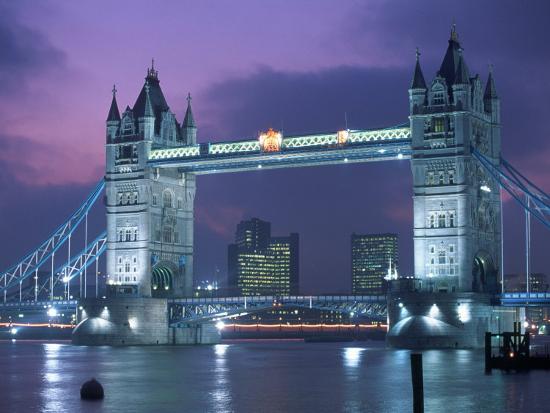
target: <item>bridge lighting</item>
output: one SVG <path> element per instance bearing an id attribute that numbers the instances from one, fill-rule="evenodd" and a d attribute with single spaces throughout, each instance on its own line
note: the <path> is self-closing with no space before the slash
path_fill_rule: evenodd
<path id="1" fill-rule="evenodd" d="M 215 326 L 216 326 L 216 328 L 220 331 L 224 329 L 225 325 L 226 324 L 221 321 L 218 321 Z"/>
<path id="2" fill-rule="evenodd" d="M 529 326 L 529 322 L 528 321 L 524 321 L 524 328 L 528 328 Z"/>
<path id="3" fill-rule="evenodd" d="M 482 186 L 481 184 L 480 190 L 481 190 L 487 193 L 490 193 L 491 191 L 490 187 L 485 184 L 483 184 Z"/>
<path id="4" fill-rule="evenodd" d="M 262 167 L 261 163 L 260 165 L 259 163 L 257 167 L 259 168 L 257 169 L 259 169 L 263 168 Z"/>
<path id="5" fill-rule="evenodd" d="M 350 317 L 354 317 L 355 313 L 353 311 L 351 312 L 350 313 Z"/>
<path id="6" fill-rule="evenodd" d="M 397 159 L 401 160 L 402 158 L 403 160 L 403 155 L 404 154 L 400 153 L 397 155 Z"/>
<path id="7" fill-rule="evenodd" d="M 209 291 L 212 291 L 213 289 L 213 287 L 210 283 L 207 287 L 208 292 Z"/>
<path id="8" fill-rule="evenodd" d="M 385 149 L 381 149 L 377 151 L 379 152 L 377 153 L 383 154 L 387 151 Z"/>
<path id="9" fill-rule="evenodd" d="M 433 318 L 438 316 L 440 312 L 438 306 L 434 303 L 431 307 L 429 311 L 429 316 Z"/>
<path id="10" fill-rule="evenodd" d="M 344 158 L 344 162 L 348 162 L 348 158 L 346 158 L 348 157 Z"/>
<path id="11" fill-rule="evenodd" d="M 50 317 L 55 317 L 59 314 L 58 313 L 56 309 L 52 307 L 47 310 L 47 315 Z"/>
<path id="12" fill-rule="evenodd" d="M 70 280 L 71 279 L 67 276 L 64 276 L 62 280 L 64 283 L 68 283 Z"/>
<path id="13" fill-rule="evenodd" d="M 79 310 L 83 310 L 83 306 L 79 306 L 79 308 L 78 306 Z"/>
<path id="14" fill-rule="evenodd" d="M 404 306 L 405 305 L 401 302 L 399 302 L 398 306 L 400 307 L 398 308 L 403 308 Z"/>
<path id="15" fill-rule="evenodd" d="M 10 332 L 12 336 L 13 335 L 16 335 L 18 331 L 16 328 L 11 328 Z"/>

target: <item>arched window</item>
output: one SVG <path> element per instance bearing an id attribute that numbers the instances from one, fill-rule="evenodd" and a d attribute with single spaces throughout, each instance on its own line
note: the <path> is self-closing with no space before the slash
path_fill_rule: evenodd
<path id="1" fill-rule="evenodd" d="M 170 227 L 165 227 L 163 231 L 163 242 L 167 243 L 171 243 L 172 241 L 172 231 Z"/>
<path id="2" fill-rule="evenodd" d="M 438 264 L 443 265 L 446 263 L 446 254 L 444 250 L 440 250 L 438 256 Z"/>
<path id="3" fill-rule="evenodd" d="M 430 215 L 430 228 L 434 228 L 435 226 L 435 217 L 432 213 L 432 215 Z"/>
<path id="4" fill-rule="evenodd" d="M 157 195 L 155 194 L 153 194 L 152 199 L 152 205 L 155 206 L 157 205 Z"/>
<path id="5" fill-rule="evenodd" d="M 125 264 L 125 272 L 129 273 L 130 271 L 130 264 L 131 263 L 127 262 Z"/>
<path id="6" fill-rule="evenodd" d="M 446 227 L 446 221 L 445 223 L 446 217 L 444 213 L 440 213 L 438 219 L 438 226 L 439 228 L 443 228 Z"/>
<path id="7" fill-rule="evenodd" d="M 126 229 L 125 237 L 125 241 L 131 241 L 131 231 L 130 229 Z"/>
<path id="8" fill-rule="evenodd" d="M 451 170 L 448 172 L 449 180 L 449 184 L 454 184 L 454 172 L 455 171 Z"/>
<path id="9" fill-rule="evenodd" d="M 449 225 L 450 227 L 454 227 L 455 222 L 453 221 L 455 221 L 454 217 L 454 213 L 450 213 L 449 216 Z"/>
<path id="10" fill-rule="evenodd" d="M 138 239 L 138 229 L 134 229 L 134 241 L 137 241 Z M 134 261 L 135 263 L 135 259 L 134 257 Z"/>
<path id="11" fill-rule="evenodd" d="M 166 208 L 172 208 L 172 195 L 170 191 L 166 190 L 163 194 L 163 206 Z"/>
<path id="12" fill-rule="evenodd" d="M 444 183 L 444 175 L 443 171 L 440 171 L 439 174 L 439 185 L 443 185 Z"/>

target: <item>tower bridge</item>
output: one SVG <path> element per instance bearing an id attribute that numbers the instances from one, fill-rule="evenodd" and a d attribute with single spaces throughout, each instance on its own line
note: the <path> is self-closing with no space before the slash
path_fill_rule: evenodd
<path id="1" fill-rule="evenodd" d="M 410 161 L 413 187 L 414 281 L 396 279 L 383 305 L 366 298 L 348 297 L 342 300 L 319 297 L 314 302 L 340 306 L 343 312 L 362 304 L 362 310 L 387 314 L 390 327 L 387 339 L 391 345 L 413 347 L 479 346 L 483 343 L 482 333 L 495 327 L 498 317 L 493 314 L 494 304 L 524 306 L 535 296 L 511 297 L 502 293 L 503 280 L 501 188 L 510 193 L 527 212 L 550 228 L 550 197 L 501 158 L 500 102 L 491 70 L 484 82 L 479 76 L 470 74 L 456 31 L 453 27 L 441 66 L 429 83 L 425 80 L 418 51 L 408 94 L 410 115 L 406 124 L 375 130 L 334 130 L 326 133 L 294 136 L 270 129 L 253 139 L 224 142 L 196 143 L 197 127 L 189 98 L 184 120 L 180 124 L 164 98 L 157 70 L 151 66 L 135 103 L 120 113 L 114 87 L 106 124 L 106 175 L 79 209 L 41 245 L 0 276 L 0 286 L 6 307 L 12 301 L 24 303 L 22 284 L 28 278 L 34 279 L 34 303 L 46 292 L 53 303 L 55 284 L 66 283 L 67 298 L 72 279 L 80 280 L 79 324 L 74 334 L 76 343 L 107 344 L 136 344 L 192 342 L 206 342 L 216 339 L 211 319 L 237 314 L 249 305 L 257 309 L 274 304 L 274 297 L 243 297 L 200 302 L 190 298 L 192 292 L 194 248 L 194 203 L 198 175 L 372 161 Z M 105 300 L 86 292 L 86 271 L 90 265 L 96 264 L 104 252 L 109 291 Z M 87 215 L 104 187 L 107 232 L 100 231 L 92 243 L 88 242 Z M 71 234 L 84 223 L 87 243 L 79 254 L 71 254 Z M 60 247 L 68 244 L 68 259 L 60 267 L 53 264 Z M 49 279 L 39 283 L 38 270 L 47 265 L 51 267 Z M 285 297 L 286 304 L 307 305 L 309 300 Z M 536 297 L 542 303 L 547 297 Z"/>

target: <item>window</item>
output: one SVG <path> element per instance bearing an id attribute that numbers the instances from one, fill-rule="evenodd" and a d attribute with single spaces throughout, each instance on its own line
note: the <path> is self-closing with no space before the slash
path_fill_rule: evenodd
<path id="1" fill-rule="evenodd" d="M 449 184 L 453 184 L 455 183 L 454 178 L 454 172 L 455 171 L 451 170 L 448 172 L 449 180 Z"/>
<path id="2" fill-rule="evenodd" d="M 427 181 L 428 185 L 432 185 L 434 182 L 434 172 L 428 172 L 428 174 Z"/>
<path id="3" fill-rule="evenodd" d="M 136 263 L 137 261 L 137 259 L 134 255 L 133 260 L 133 262 Z"/>
<path id="4" fill-rule="evenodd" d="M 438 219 L 438 227 L 441 228 L 445 228 L 446 226 L 446 221 L 445 223 L 446 217 L 444 213 L 440 213 Z"/>
<path id="5" fill-rule="evenodd" d="M 178 209 L 183 209 L 183 200 L 180 198 L 178 198 Z"/>
<path id="6" fill-rule="evenodd" d="M 435 226 L 435 217 L 432 213 L 432 215 L 430 215 L 430 228 L 434 228 Z"/>
<path id="7" fill-rule="evenodd" d="M 435 118 L 434 121 L 434 132 L 439 133 L 443 132 L 445 131 L 444 118 Z"/>
<path id="8" fill-rule="evenodd" d="M 446 263 L 446 255 L 444 250 L 441 250 L 438 255 L 438 262 L 441 266 L 442 265 Z"/>
<path id="9" fill-rule="evenodd" d="M 435 264 L 435 259 L 433 258 L 430 259 L 430 264 L 433 265 Z"/>
<path id="10" fill-rule="evenodd" d="M 124 232 L 123 230 L 119 230 L 118 233 L 118 241 L 120 242 L 124 241 Z"/>
<path id="11" fill-rule="evenodd" d="M 125 236 L 125 241 L 131 241 L 131 231 L 130 229 L 126 229 Z"/>
<path id="12" fill-rule="evenodd" d="M 125 264 L 125 272 L 128 272 L 126 273 L 130 272 L 130 264 L 131 263 L 127 262 Z"/>
<path id="13" fill-rule="evenodd" d="M 163 242 L 170 243 L 172 242 L 172 232 L 170 227 L 165 227 L 163 233 Z"/>
<path id="14" fill-rule="evenodd" d="M 449 251 L 450 253 L 454 253 L 454 245 L 450 245 L 449 247 Z"/>
<path id="15" fill-rule="evenodd" d="M 120 264 L 122 264 L 122 257 L 119 257 L 118 262 Z"/>
<path id="16" fill-rule="evenodd" d="M 122 193 L 118 193 L 117 196 L 117 203 L 118 205 L 122 205 L 123 199 L 123 195 Z"/>
<path id="17" fill-rule="evenodd" d="M 454 227 L 454 213 L 450 213 L 449 216 L 449 225 L 450 227 Z"/>
<path id="18" fill-rule="evenodd" d="M 444 183 L 444 175 L 443 171 L 440 171 L 439 174 L 439 185 L 443 185 Z"/>
<path id="19" fill-rule="evenodd" d="M 178 244 L 179 242 L 179 234 L 178 232 L 174 232 L 174 243 Z"/>
<path id="20" fill-rule="evenodd" d="M 432 105 L 443 105 L 445 102 L 444 92 L 442 91 L 436 91 L 438 92 L 434 92 Z"/>
<path id="21" fill-rule="evenodd" d="M 138 230 L 136 229 L 134 229 L 134 241 L 137 241 L 138 239 Z M 135 261 L 135 256 L 134 259 Z"/>
<path id="22" fill-rule="evenodd" d="M 163 194 L 163 206 L 166 208 L 172 208 L 172 195 L 170 191 L 166 190 Z"/>
<path id="23" fill-rule="evenodd" d="M 152 205 L 155 206 L 157 205 L 157 195 L 155 194 L 153 194 L 152 199 Z"/>

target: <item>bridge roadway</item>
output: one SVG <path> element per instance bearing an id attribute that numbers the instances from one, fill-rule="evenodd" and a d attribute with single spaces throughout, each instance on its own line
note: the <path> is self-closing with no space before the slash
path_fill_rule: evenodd
<path id="1" fill-rule="evenodd" d="M 300 307 L 351 313 L 357 316 L 365 316 L 375 318 L 383 318 L 387 315 L 386 297 L 382 295 L 367 295 L 363 296 L 347 295 L 328 295 L 324 296 L 259 296 L 184 298 L 175 298 L 167 300 L 171 324 L 184 323 L 198 323 L 216 319 L 235 317 L 247 313 L 263 311 L 270 308 L 285 307 Z M 70 300 L 18 301 L 14 302 L 0 303 L 0 312 L 19 311 L 28 311 L 32 312 L 45 311 L 49 308 L 53 307 L 59 310 L 76 311 L 78 304 L 78 300 Z M 550 307 L 550 293 L 532 293 L 518 292 L 501 294 L 496 297 L 502 306 L 509 307 L 530 307 L 535 306 Z"/>
<path id="2" fill-rule="evenodd" d="M 358 162 L 379 161 L 394 159 L 410 159 L 411 151 L 410 127 L 393 127 L 379 130 L 357 130 L 341 131 L 329 134 L 323 134 L 283 137 L 276 149 L 263 149 L 258 139 L 215 143 L 207 143 L 164 149 L 152 150 L 149 156 L 148 164 L 153 167 L 166 168 L 178 168 L 180 172 L 192 172 L 198 174 L 205 174 L 235 172 L 259 169 L 269 169 Z"/>

